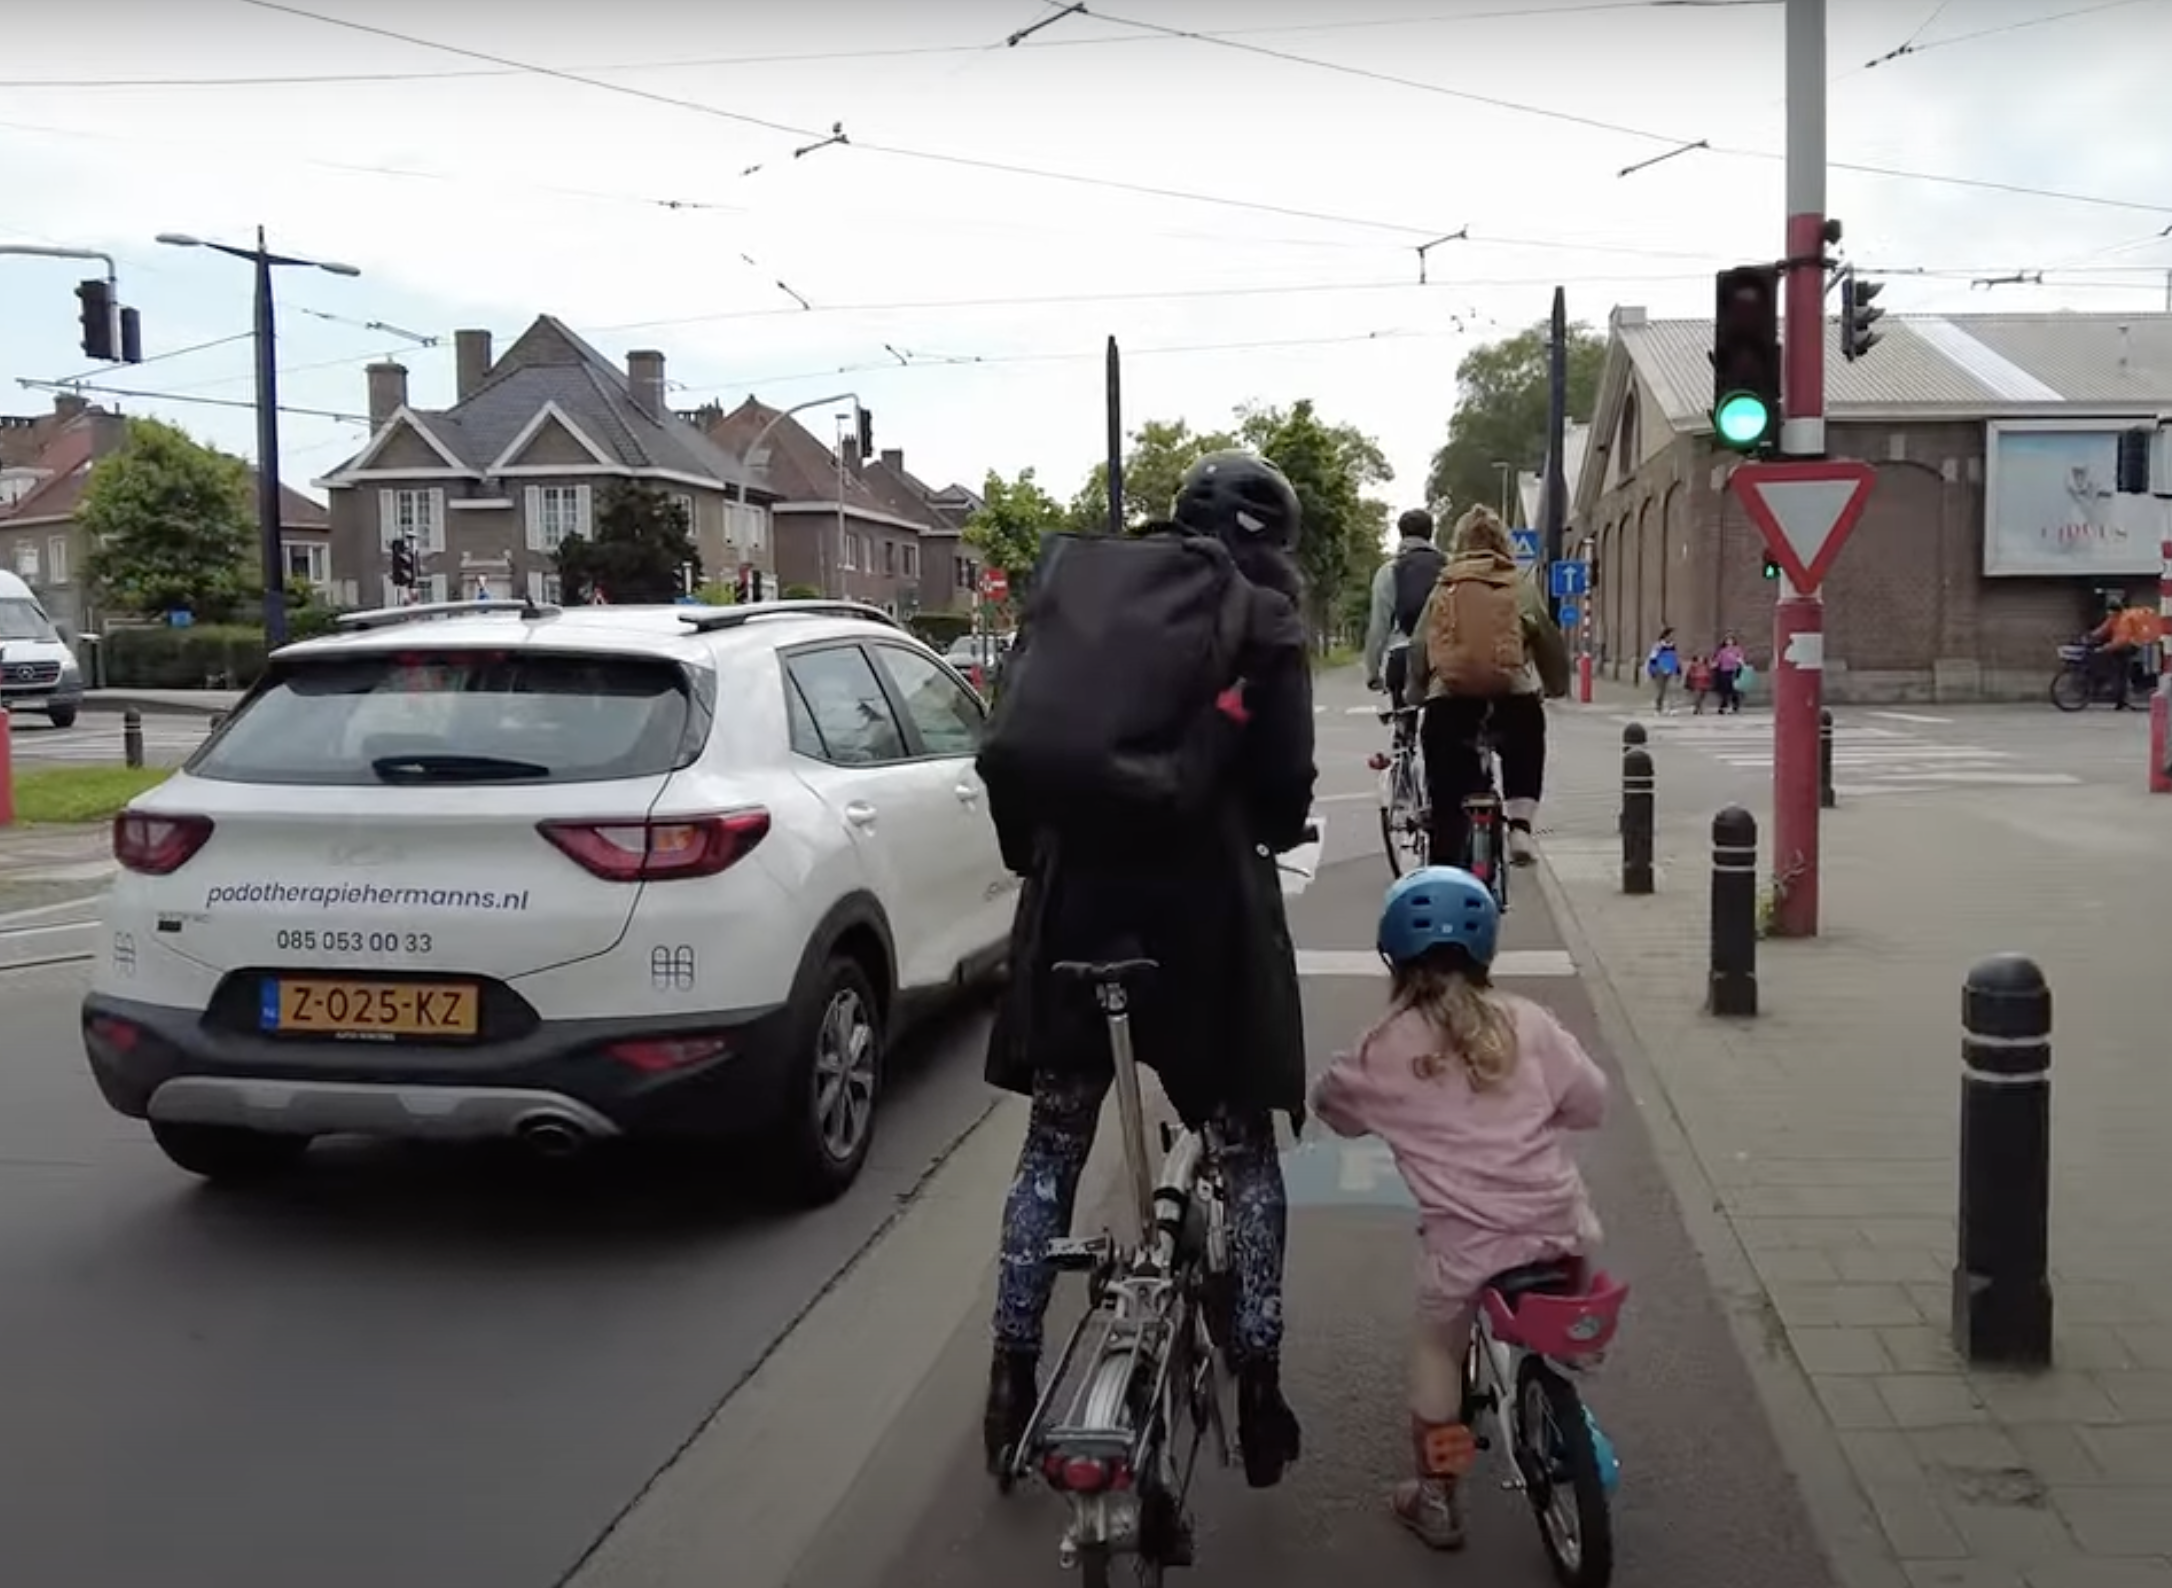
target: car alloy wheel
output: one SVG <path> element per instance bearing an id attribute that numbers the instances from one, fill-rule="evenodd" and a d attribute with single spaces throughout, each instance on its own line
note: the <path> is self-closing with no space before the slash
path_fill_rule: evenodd
<path id="1" fill-rule="evenodd" d="M 824 1150 L 836 1163 L 850 1162 L 861 1148 L 873 1118 L 877 1085 L 879 1045 L 872 1012 L 857 987 L 845 986 L 834 989 L 817 1030 L 814 1059 L 815 1121 Z"/>

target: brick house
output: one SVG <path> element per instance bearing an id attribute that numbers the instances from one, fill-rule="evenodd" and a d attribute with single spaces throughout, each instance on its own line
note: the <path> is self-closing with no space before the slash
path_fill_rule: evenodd
<path id="1" fill-rule="evenodd" d="M 764 457 L 749 457 L 749 463 L 776 498 L 771 507 L 776 527 L 776 566 L 780 584 L 868 602 L 901 617 L 946 606 L 947 588 L 929 583 L 927 556 L 931 537 L 941 544 L 941 574 L 948 577 L 956 533 L 937 524 L 916 493 L 870 481 L 854 435 L 831 449 L 798 421 L 750 397 L 731 412 L 712 404 L 690 416 L 718 444 L 743 457 L 760 436 Z"/>
<path id="2" fill-rule="evenodd" d="M 770 508 L 772 494 L 753 484 L 735 456 L 668 409 L 665 356 L 653 351 L 632 352 L 623 372 L 556 318 L 543 314 L 495 360 L 489 331 L 466 330 L 455 333 L 456 401 L 446 410 L 420 411 L 409 404 L 406 369 L 396 364 L 372 364 L 367 373 L 371 438 L 361 452 L 317 483 L 330 492 L 332 553 L 349 605 L 391 604 L 389 547 L 403 534 L 415 537 L 423 600 L 522 593 L 540 601 L 558 598 L 555 549 L 566 534 L 592 534 L 599 488 L 621 481 L 652 484 L 676 495 L 689 512 L 705 579 L 725 580 L 744 562 L 774 577 Z"/>
<path id="3" fill-rule="evenodd" d="M 975 550 L 963 540 L 964 525 L 983 504 L 978 494 L 957 483 L 936 491 L 906 469 L 902 450 L 889 449 L 862 467 L 860 477 L 869 490 L 891 511 L 922 523 L 920 610 L 932 612 L 971 613 L 982 566 Z"/>
<path id="4" fill-rule="evenodd" d="M 100 610 L 86 574 L 90 545 L 74 517 L 94 467 L 125 444 L 127 419 L 73 396 L 57 397 L 53 414 L 32 417 L 0 416 L 0 565 L 32 586 L 55 623 L 77 633 L 98 633 L 110 614 Z M 288 578 L 324 590 L 331 581 L 327 509 L 298 491 L 282 485 L 281 542 Z"/>
<path id="5" fill-rule="evenodd" d="M 1839 702 L 2037 698 L 2056 666 L 2054 647 L 2097 619 L 2106 591 L 2155 592 L 2162 507 L 2110 494 L 2116 431 L 2172 408 L 2172 314 L 2055 313 L 1888 317 L 1877 348 L 1852 365 L 1840 358 L 1833 323 L 1827 322 L 1827 451 L 1868 462 L 1878 474 L 1871 501 L 1826 584 L 1826 695 Z M 1593 561 L 1594 652 L 1609 677 L 1632 677 L 1662 625 L 1674 625 L 1684 653 L 1710 648 L 1727 629 L 1737 630 L 1755 666 L 1768 669 L 1777 582 L 1764 578 L 1764 542 L 1726 485 L 1738 457 L 1712 443 L 1710 320 L 1650 320 L 1639 307 L 1612 314 L 1608 350 L 1571 515 L 1569 540 Z"/>

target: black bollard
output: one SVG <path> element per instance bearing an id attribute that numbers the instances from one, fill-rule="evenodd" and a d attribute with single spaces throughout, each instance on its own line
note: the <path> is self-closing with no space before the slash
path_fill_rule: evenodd
<path id="1" fill-rule="evenodd" d="M 1757 826 L 1753 814 L 1739 807 L 1729 805 L 1713 818 L 1710 905 L 1710 946 L 1707 1011 L 1715 1016 L 1750 1017 L 1758 1014 L 1758 987 L 1756 975 L 1757 914 Z"/>
<path id="2" fill-rule="evenodd" d="M 130 709 L 123 712 L 123 744 L 125 765 L 129 768 L 141 768 L 144 763 L 144 752 L 141 715 L 137 710 Z"/>
<path id="3" fill-rule="evenodd" d="M 1647 731 L 1640 723 L 1630 722 L 1624 727 L 1622 737 L 1623 749 L 1625 756 L 1630 749 L 1645 745 L 1647 741 Z M 1617 814 L 1617 834 L 1625 831 L 1626 815 L 1625 810 Z"/>
<path id="4" fill-rule="evenodd" d="M 1648 750 L 1634 746 L 1625 752 L 1622 763 L 1622 891 L 1629 895 L 1648 895 L 1654 891 L 1654 766 Z"/>
<path id="5" fill-rule="evenodd" d="M 1828 709 L 1820 709 L 1819 756 L 1820 806 L 1826 809 L 1836 808 L 1837 800 L 1833 780 L 1833 758 L 1834 728 L 1832 712 Z"/>
<path id="6" fill-rule="evenodd" d="M 2005 953 L 1977 963 L 1963 983 L 1962 1081 L 1959 1168 L 1958 1258 L 1952 1281 L 1952 1339 L 1956 1350 L 1967 1362 L 2041 1368 L 2051 1364 L 2054 1306 L 2048 1278 L 2050 1134 L 2051 993 L 2039 967 L 2025 956 Z"/>

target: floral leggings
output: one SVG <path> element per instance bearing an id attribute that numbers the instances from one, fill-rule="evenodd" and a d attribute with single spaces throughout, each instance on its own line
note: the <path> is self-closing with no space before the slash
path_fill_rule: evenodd
<path id="1" fill-rule="evenodd" d="M 1076 1191 L 1112 1079 L 1109 1074 L 1043 1074 L 1036 1076 L 1027 1132 L 1004 1211 L 994 1329 L 997 1346 L 1009 1351 L 1038 1352 L 1055 1275 L 1044 1256 L 1049 1243 L 1070 1233 Z M 1236 1280 L 1235 1348 L 1241 1357 L 1271 1359 L 1278 1354 L 1283 1333 L 1282 1286 L 1287 1220 L 1286 1194 L 1270 1116 L 1263 1114 L 1223 1122 L 1220 1164 L 1227 1201 L 1232 1264 Z"/>

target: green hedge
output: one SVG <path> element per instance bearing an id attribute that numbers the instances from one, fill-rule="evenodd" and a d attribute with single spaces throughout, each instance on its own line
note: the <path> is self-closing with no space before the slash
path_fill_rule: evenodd
<path id="1" fill-rule="evenodd" d="M 109 632 L 102 647 L 107 688 L 177 689 L 251 687 L 264 668 L 265 648 L 262 629 L 254 626 L 198 624 L 187 628 L 158 627 L 122 628 Z"/>

